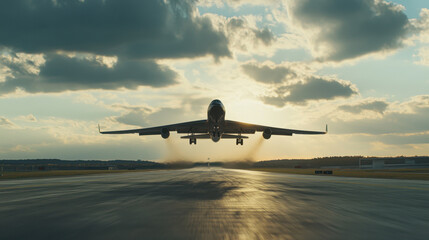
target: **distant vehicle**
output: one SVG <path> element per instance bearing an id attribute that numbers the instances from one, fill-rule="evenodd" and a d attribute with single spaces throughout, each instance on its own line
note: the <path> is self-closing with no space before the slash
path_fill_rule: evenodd
<path id="1" fill-rule="evenodd" d="M 145 135 L 160 135 L 165 139 L 170 136 L 170 131 L 175 131 L 180 134 L 188 134 L 180 138 L 189 140 L 190 145 L 195 144 L 197 139 L 212 139 L 213 142 L 217 142 L 221 139 L 236 139 L 236 145 L 243 144 L 243 139 L 248 137 L 241 134 L 253 134 L 256 132 L 262 132 L 262 134 L 265 139 L 269 139 L 272 135 L 282 135 L 291 136 L 294 134 L 327 134 L 327 124 L 325 131 L 311 131 L 288 129 L 278 128 L 266 126 L 227 120 L 225 120 L 225 108 L 220 100 L 214 99 L 209 105 L 207 113 L 207 118 L 208 119 L 161 126 L 146 128 L 133 129 L 129 130 L 109 131 L 101 131 L 99 125 L 99 132 L 102 134 L 127 134 L 138 133 L 140 136 Z"/>

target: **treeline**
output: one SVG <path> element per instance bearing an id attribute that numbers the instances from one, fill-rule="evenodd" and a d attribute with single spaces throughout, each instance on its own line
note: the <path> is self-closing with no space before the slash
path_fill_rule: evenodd
<path id="1" fill-rule="evenodd" d="M 271 160 L 255 162 L 245 161 L 210 162 L 210 166 L 207 162 L 188 162 L 184 161 L 161 163 L 151 161 L 135 160 L 110 160 L 106 161 L 98 160 L 71 160 L 49 159 L 34 159 L 12 160 L 0 160 L 0 166 L 3 171 L 35 171 L 58 170 L 121 170 L 126 169 L 130 170 L 139 169 L 173 169 L 199 167 L 209 166 L 213 167 L 240 168 L 302 168 L 341 167 L 348 167 L 353 168 L 362 165 L 370 165 L 374 159 L 383 159 L 386 164 L 406 164 L 411 161 L 416 164 L 429 164 L 429 156 L 418 156 L 408 157 L 404 156 L 390 157 L 375 157 L 353 156 L 335 156 L 331 157 L 327 157 L 308 159 L 289 159 Z"/>
<path id="2" fill-rule="evenodd" d="M 72 164 L 132 164 L 136 163 L 141 164 L 160 164 L 152 161 L 136 160 L 71 160 L 49 159 L 19 159 L 17 160 L 0 160 L 0 164 L 59 164 L 63 165 Z"/>
<path id="3" fill-rule="evenodd" d="M 113 170 L 117 169 L 120 170 L 127 169 L 131 170 L 136 169 L 151 169 L 168 168 L 165 164 L 150 161 L 134 160 L 110 160 L 106 161 L 98 160 L 71 160 L 49 159 L 24 159 L 20 160 L 0 160 L 0 165 L 4 171 L 30 171 L 53 170 L 102 170 L 109 169 Z"/>
<path id="4" fill-rule="evenodd" d="M 254 163 L 252 167 L 263 168 L 312 168 L 329 167 L 338 166 L 351 167 L 355 167 L 359 166 L 359 162 L 363 165 L 367 165 L 372 164 L 372 160 L 377 159 L 383 159 L 385 162 L 385 164 L 405 164 L 407 160 L 413 160 L 417 164 L 429 164 L 429 156 L 419 156 L 407 157 L 403 156 L 393 157 L 374 157 L 352 156 L 331 156 L 333 157 L 328 157 L 308 159 L 288 159 L 274 160 L 262 161 Z"/>

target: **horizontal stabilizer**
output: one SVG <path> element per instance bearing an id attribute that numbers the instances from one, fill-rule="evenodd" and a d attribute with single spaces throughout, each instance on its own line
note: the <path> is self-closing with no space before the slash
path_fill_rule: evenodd
<path id="1" fill-rule="evenodd" d="M 182 139 L 192 139 L 190 138 L 195 139 L 210 139 L 210 135 L 208 134 L 202 134 L 198 135 L 191 135 L 181 136 Z"/>
<path id="2" fill-rule="evenodd" d="M 240 139 L 249 138 L 246 136 L 238 135 L 224 134 L 220 137 L 223 139 Z"/>

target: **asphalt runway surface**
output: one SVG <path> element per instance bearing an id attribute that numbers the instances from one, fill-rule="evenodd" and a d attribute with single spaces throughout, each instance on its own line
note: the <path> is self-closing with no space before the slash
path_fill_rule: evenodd
<path id="1" fill-rule="evenodd" d="M 215 168 L 194 168 L 194 169 L 95 175 L 38 179 L 14 180 L 0 181 L 0 239 L 390 239 L 429 239 L 429 181 L 393 180 L 296 175 Z"/>

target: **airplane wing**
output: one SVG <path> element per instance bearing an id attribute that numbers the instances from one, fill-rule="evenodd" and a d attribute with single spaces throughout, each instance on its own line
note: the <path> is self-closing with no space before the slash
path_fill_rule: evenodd
<path id="1" fill-rule="evenodd" d="M 267 132 L 270 136 L 273 135 L 286 135 L 291 136 L 294 134 L 326 134 L 328 129 L 326 124 L 326 130 L 324 131 L 308 131 L 304 130 L 286 129 L 260 125 L 246 123 L 234 121 L 226 120 L 225 123 L 225 127 L 224 132 L 227 133 L 234 133 L 253 134 L 256 132 Z"/>
<path id="2" fill-rule="evenodd" d="M 100 127 L 98 131 L 102 134 L 130 134 L 137 133 L 140 135 L 161 135 L 163 130 L 164 131 L 168 130 L 168 132 L 172 131 L 176 131 L 178 133 L 208 133 L 208 124 L 207 120 L 197 120 L 199 121 L 194 121 L 174 124 L 154 127 L 125 130 L 111 131 L 100 131 Z"/>

